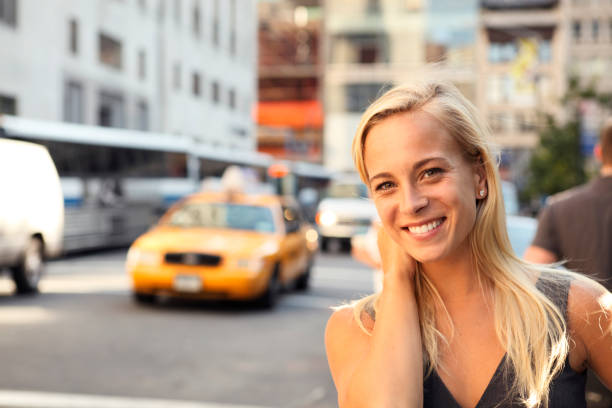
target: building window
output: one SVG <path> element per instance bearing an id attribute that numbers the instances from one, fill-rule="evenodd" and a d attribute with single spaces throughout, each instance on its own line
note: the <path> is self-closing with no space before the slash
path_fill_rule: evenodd
<path id="1" fill-rule="evenodd" d="M 180 90 L 181 86 L 181 66 L 178 62 L 174 64 L 173 71 L 173 85 L 175 90 Z"/>
<path id="2" fill-rule="evenodd" d="M 386 35 L 382 34 L 344 34 L 333 37 L 330 49 L 331 52 L 330 57 L 332 62 L 366 64 L 389 62 L 389 41 Z M 337 56 L 344 56 L 342 62 Z M 307 37 L 304 42 L 307 46 Z"/>
<path id="3" fill-rule="evenodd" d="M 548 63 L 552 61 L 552 51 L 551 42 L 548 40 L 541 40 L 538 45 L 538 57 L 540 61 L 544 63 Z"/>
<path id="4" fill-rule="evenodd" d="M 144 80 L 146 77 L 146 54 L 144 50 L 140 50 L 138 54 L 138 75 L 139 79 Z"/>
<path id="5" fill-rule="evenodd" d="M 220 27 L 219 18 L 219 2 L 218 0 L 214 0 L 213 3 L 213 11 L 212 34 L 212 42 L 214 46 L 218 46 L 220 41 L 219 34 Z"/>
<path id="6" fill-rule="evenodd" d="M 125 115 L 124 100 L 122 95 L 103 91 L 99 95 L 98 118 L 98 125 L 105 127 L 112 127 L 125 128 Z"/>
<path id="7" fill-rule="evenodd" d="M 64 95 L 64 121 L 74 123 L 84 123 L 84 97 L 83 88 L 80 83 L 73 81 L 68 81 L 65 86 Z"/>
<path id="8" fill-rule="evenodd" d="M 525 114 L 521 113 L 517 113 L 516 116 L 516 123 L 518 127 L 518 130 L 522 132 L 531 132 L 536 130 L 536 127 L 534 122 L 531 117 Z"/>
<path id="9" fill-rule="evenodd" d="M 363 83 L 361 84 L 350 84 L 345 87 L 345 98 L 346 103 L 345 107 L 348 112 L 362 112 L 375 100 L 382 94 L 385 85 L 381 83 Z"/>
<path id="10" fill-rule="evenodd" d="M 597 42 L 599 38 L 599 21 L 597 20 L 593 20 L 592 23 L 592 38 L 594 42 Z"/>
<path id="11" fill-rule="evenodd" d="M 236 0 L 230 0 L 230 38 L 229 49 L 230 55 L 235 56 L 237 49 L 236 28 L 237 22 L 236 17 L 237 19 L 236 12 Z"/>
<path id="12" fill-rule="evenodd" d="M 366 13 L 370 14 L 373 13 L 380 13 L 380 0 L 367 0 L 366 9 Z"/>
<path id="13" fill-rule="evenodd" d="M 8 25 L 12 27 L 16 27 L 17 23 L 17 0 L 0 0 L 0 22 Z"/>
<path id="14" fill-rule="evenodd" d="M 234 89 L 230 89 L 228 92 L 228 104 L 230 109 L 233 110 L 236 108 L 236 93 Z"/>
<path id="15" fill-rule="evenodd" d="M 488 55 L 488 61 L 491 63 L 503 63 L 510 62 L 515 60 L 518 54 L 518 45 L 514 42 L 493 42 L 489 44 Z"/>
<path id="16" fill-rule="evenodd" d="M 99 33 L 99 59 L 102 64 L 118 69 L 121 69 L 122 65 L 122 47 L 121 42 L 105 34 Z"/>
<path id="17" fill-rule="evenodd" d="M 193 32 L 196 37 L 199 37 L 201 32 L 201 20 L 200 9 L 198 5 L 199 4 L 195 4 L 193 9 L 192 16 L 192 20 Z"/>
<path id="18" fill-rule="evenodd" d="M 180 25 L 181 17 L 181 0 L 174 0 L 174 18 L 177 25 Z"/>
<path id="19" fill-rule="evenodd" d="M 217 81 L 213 81 L 211 86 L 212 94 L 212 100 L 214 103 L 218 103 L 220 100 L 220 86 L 218 82 Z"/>
<path id="20" fill-rule="evenodd" d="M 144 101 L 142 101 L 137 104 L 136 121 L 136 129 L 143 131 L 149 131 L 149 111 L 148 104 Z"/>
<path id="21" fill-rule="evenodd" d="M 78 52 L 78 23 L 75 19 L 71 19 L 69 22 L 69 49 L 71 53 L 72 54 L 76 55 Z"/>
<path id="22" fill-rule="evenodd" d="M 0 113 L 11 115 L 17 115 L 17 103 L 16 98 L 9 96 L 0 94 Z"/>
<path id="23" fill-rule="evenodd" d="M 573 37 L 576 42 L 580 41 L 581 35 L 581 22 L 576 20 L 576 21 L 573 22 L 572 27 L 572 31 Z"/>
<path id="24" fill-rule="evenodd" d="M 199 73 L 193 73 L 192 78 L 192 91 L 193 95 L 199 97 L 201 94 L 201 78 Z"/>

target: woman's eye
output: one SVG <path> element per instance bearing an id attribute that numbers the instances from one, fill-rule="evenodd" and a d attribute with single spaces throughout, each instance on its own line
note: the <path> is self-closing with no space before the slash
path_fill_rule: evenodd
<path id="1" fill-rule="evenodd" d="M 432 168 L 428 169 L 423 172 L 423 176 L 426 178 L 430 178 L 434 176 L 443 172 L 444 171 L 440 168 Z"/>
<path id="2" fill-rule="evenodd" d="M 384 191 L 388 190 L 393 187 L 393 184 L 390 182 L 383 182 L 376 187 L 376 191 Z"/>

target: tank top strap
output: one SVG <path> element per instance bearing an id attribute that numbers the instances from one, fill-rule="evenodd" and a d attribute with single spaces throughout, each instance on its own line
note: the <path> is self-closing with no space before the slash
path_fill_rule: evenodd
<path id="1" fill-rule="evenodd" d="M 565 318 L 566 322 L 568 318 L 567 313 L 567 306 L 569 291 L 573 278 L 562 273 L 548 272 L 543 272 L 536 282 L 536 288 L 552 301 L 554 303 Z"/>

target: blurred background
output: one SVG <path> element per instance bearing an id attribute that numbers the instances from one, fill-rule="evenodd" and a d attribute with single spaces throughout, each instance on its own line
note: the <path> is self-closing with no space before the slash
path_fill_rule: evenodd
<path id="1" fill-rule="evenodd" d="M 592 151 L 612 105 L 612 0 L 0 0 L 0 237 L 0 265 L 7 273 L 0 282 L 0 407 L 105 406 L 224 407 L 336 407 L 336 397 L 324 354 L 323 333 L 331 308 L 374 291 L 373 271 L 350 257 L 351 239 L 366 234 L 376 214 L 353 168 L 350 146 L 361 112 L 386 89 L 419 75 L 449 78 L 478 109 L 489 125 L 500 159 L 510 237 L 519 256 L 531 242 L 537 223 L 535 218 L 549 196 L 591 179 L 599 169 Z M 267 187 L 267 195 L 293 196 L 309 250 L 315 240 L 319 245 L 303 274 L 308 290 L 295 291 L 289 284 L 272 309 L 245 302 L 220 302 L 177 289 L 133 302 L 131 280 L 125 269 L 127 248 L 191 193 L 218 189 L 229 166 L 238 166 L 248 184 Z M 611 407 L 610 393 L 592 391 L 586 396 L 591 407 Z M 295 217 L 286 211 L 278 223 L 289 241 Z M 12 144 L 19 141 L 45 147 L 46 151 Z M 230 253 L 238 242 L 225 244 Z"/>

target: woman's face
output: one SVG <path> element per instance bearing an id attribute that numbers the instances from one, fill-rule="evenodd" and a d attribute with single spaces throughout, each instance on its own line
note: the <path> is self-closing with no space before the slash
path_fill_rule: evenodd
<path id="1" fill-rule="evenodd" d="M 487 187 L 483 167 L 468 162 L 463 156 L 459 146 L 439 121 L 426 112 L 418 111 L 394 115 L 382 121 L 371 129 L 365 141 L 364 156 L 372 196 L 383 225 L 394 240 L 415 259 L 423 263 L 452 259 L 457 255 L 466 254 L 467 238 L 474 226 L 476 215 L 476 201 L 479 191 Z"/>

